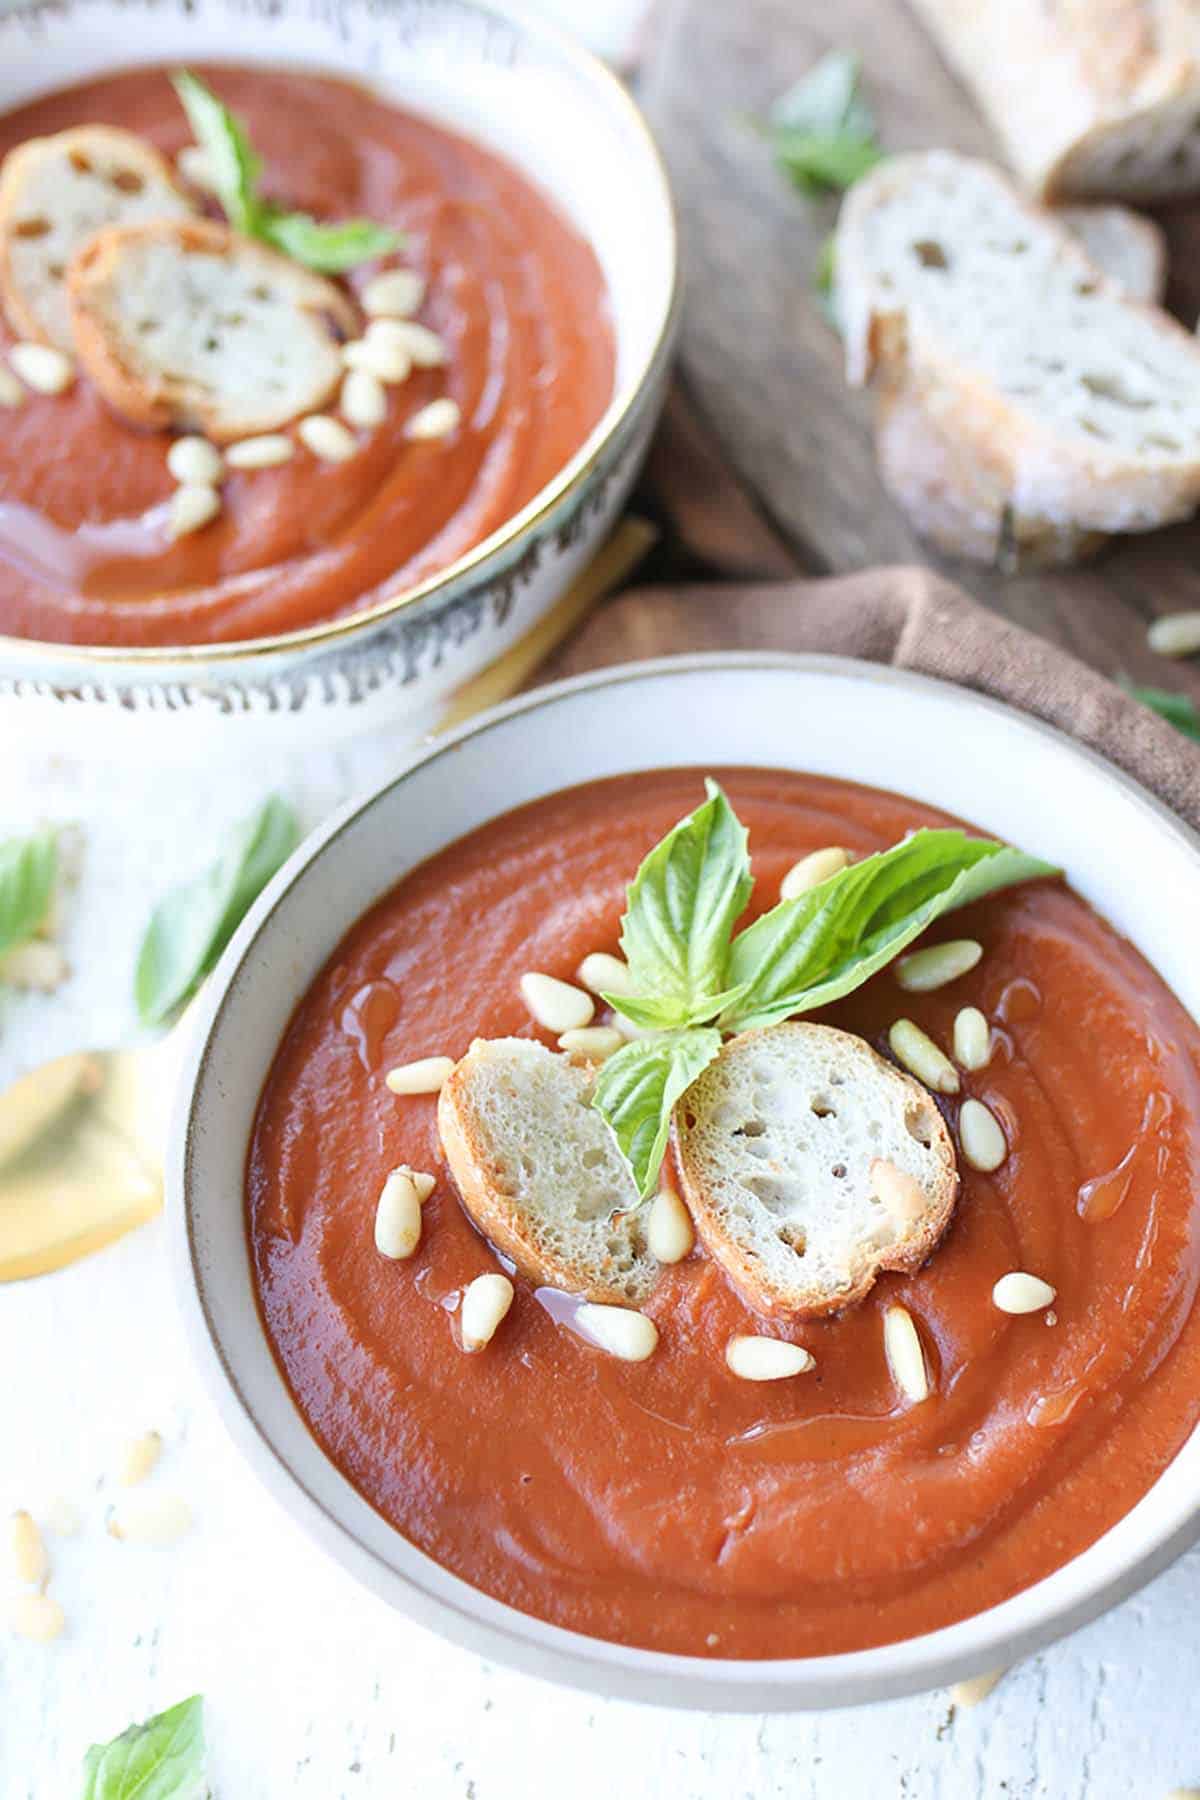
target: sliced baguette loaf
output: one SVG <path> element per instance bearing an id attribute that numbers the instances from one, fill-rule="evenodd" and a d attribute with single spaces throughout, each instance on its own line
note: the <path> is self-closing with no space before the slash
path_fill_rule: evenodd
<path id="1" fill-rule="evenodd" d="M 483 1234 L 514 1262 L 526 1279 L 600 1302 L 638 1304 L 648 1296 L 660 1269 L 647 1248 L 645 1216 L 631 1172 L 603 1118 L 590 1105 L 595 1068 L 525 1039 L 476 1040 L 442 1087 L 437 1114 L 442 1145 L 464 1204 Z"/>
<path id="2" fill-rule="evenodd" d="M 1190 515 L 1200 501 L 1200 346 L 1167 314 L 1124 298 L 1051 215 L 1024 202 L 992 166 L 944 151 L 890 158 L 855 186 L 843 207 L 836 247 L 837 300 L 851 382 L 875 381 L 883 479 L 920 531 L 954 554 L 1065 562 L 1115 532 L 1143 531 Z"/>
<path id="3" fill-rule="evenodd" d="M 1166 290 L 1168 255 L 1165 233 L 1156 222 L 1120 205 L 1093 204 L 1056 207 L 1052 216 L 1071 233 L 1090 260 L 1129 298 L 1156 305 L 1161 303 Z"/>
<path id="4" fill-rule="evenodd" d="M 807 1022 L 789 1022 L 734 1038 L 688 1091 L 675 1114 L 676 1145 L 684 1193 L 701 1238 L 750 1305 L 765 1315 L 823 1315 L 861 1299 L 883 1270 L 915 1270 L 932 1253 L 950 1220 L 958 1189 L 954 1149 L 940 1113 L 926 1089 L 877 1055 L 863 1040 L 833 1028 Z M 899 1178 L 880 1175 L 879 1163 L 887 1163 Z"/>
<path id="5" fill-rule="evenodd" d="M 178 187 L 170 167 L 150 145 L 131 132 L 94 124 L 27 141 L 8 153 L 0 167 L 0 296 L 10 328 L 18 338 L 45 343 L 70 354 L 74 349 L 66 276 L 75 253 L 94 233 L 112 224 L 191 215 L 194 206 Z"/>
<path id="6" fill-rule="evenodd" d="M 349 299 L 332 282 L 215 222 L 158 220 L 139 225 L 109 228 L 90 239 L 75 256 L 68 278 L 75 344 L 83 367 L 115 412 L 137 425 L 196 430 L 218 444 L 271 431 L 323 405 L 342 379 L 341 342 L 356 326 Z"/>

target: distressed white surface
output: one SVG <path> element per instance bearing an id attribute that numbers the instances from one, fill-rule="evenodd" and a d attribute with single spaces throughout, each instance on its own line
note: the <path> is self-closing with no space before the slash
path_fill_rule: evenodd
<path id="1" fill-rule="evenodd" d="M 1200 1780 L 1200 1552 L 1113 1615 L 1011 1674 L 985 1705 L 953 1717 L 945 1693 L 858 1712 L 759 1719 L 714 1718 L 598 1701 L 489 1666 L 397 1618 L 322 1559 L 243 1470 L 190 1369 L 174 1313 L 161 1221 L 82 1265 L 36 1282 L 0 1288 L 0 1514 L 65 1494 L 85 1512 L 81 1537 L 52 1543 L 53 1589 L 69 1616 L 69 1637 L 47 1649 L 0 1634 L 0 1800 L 73 1800 L 84 1746 L 197 1689 L 205 1693 L 219 1800 L 551 1800 L 651 1800 L 856 1800 L 904 1794 L 918 1800 L 1130 1800 Z M 402 759 L 400 745 L 362 745 L 333 753 L 273 754 L 181 772 L 149 753 L 138 768 L 106 766 L 96 748 L 48 757 L 23 749 L 11 716 L 0 715 L 0 836 L 40 816 L 82 819 L 88 834 L 83 879 L 65 940 L 77 973 L 57 997 L 5 997 L 0 1007 L 0 1082 L 42 1056 L 87 1042 L 115 1042 L 132 1030 L 129 985 L 134 951 L 149 904 L 162 889 L 208 858 L 224 827 L 276 784 L 292 794 L 308 822 Z M 185 1495 L 197 1515 L 194 1532 L 173 1550 L 134 1549 L 105 1535 L 115 1463 L 126 1440 L 153 1426 L 167 1441 L 154 1486 Z"/>

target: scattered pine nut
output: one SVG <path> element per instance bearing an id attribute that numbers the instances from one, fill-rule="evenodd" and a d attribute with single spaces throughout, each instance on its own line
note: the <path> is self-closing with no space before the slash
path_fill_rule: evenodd
<path id="1" fill-rule="evenodd" d="M 1008 1154 L 1008 1145 L 1002 1128 L 990 1109 L 974 1098 L 968 1098 L 963 1102 L 959 1115 L 959 1139 L 963 1156 L 972 1167 L 983 1172 L 992 1172 L 1001 1166 Z"/>
<path id="2" fill-rule="evenodd" d="M 922 1216 L 926 1209 L 926 1200 L 919 1182 L 888 1159 L 876 1158 L 871 1163 L 869 1172 L 872 1192 L 876 1195 L 888 1213 L 898 1224 L 910 1223 Z"/>
<path id="3" fill-rule="evenodd" d="M 417 1187 L 410 1175 L 398 1169 L 388 1176 L 378 1198 L 374 1226 L 374 1242 L 379 1253 L 390 1260 L 403 1260 L 412 1255 L 419 1244 L 422 1226 L 421 1203 Z"/>
<path id="4" fill-rule="evenodd" d="M 604 1061 L 624 1045 L 625 1040 L 620 1032 L 613 1027 L 601 1026 L 588 1026 L 569 1030 L 558 1037 L 559 1048 L 569 1053 L 583 1056 L 595 1062 Z"/>
<path id="5" fill-rule="evenodd" d="M 1160 654 L 1172 657 L 1186 657 L 1200 650 L 1200 609 L 1173 614 L 1156 620 L 1148 628 L 1147 639 L 1150 648 Z"/>
<path id="6" fill-rule="evenodd" d="M 580 989 L 549 975 L 537 972 L 526 972 L 519 981 L 521 995 L 535 1021 L 549 1032 L 558 1035 L 588 1026 L 594 1016 L 594 1002 L 591 996 Z"/>
<path id="7" fill-rule="evenodd" d="M 815 1359 L 805 1347 L 782 1340 L 763 1336 L 741 1335 L 730 1339 L 726 1345 L 725 1360 L 732 1373 L 744 1380 L 762 1382 L 788 1378 L 809 1371 L 815 1367 Z"/>
<path id="8" fill-rule="evenodd" d="M 54 1497 L 43 1513 L 43 1521 L 47 1529 L 56 1536 L 64 1538 L 78 1536 L 82 1523 L 81 1515 L 77 1507 L 64 1497 Z"/>
<path id="9" fill-rule="evenodd" d="M 801 859 L 788 870 L 780 883 L 780 899 L 791 900 L 812 889 L 850 865 L 850 853 L 841 846 L 830 846 L 813 852 Z"/>
<path id="10" fill-rule="evenodd" d="M 389 319 L 373 319 L 367 333 L 368 340 L 396 345 L 403 348 L 409 356 L 413 367 L 427 369 L 443 366 L 448 362 L 448 351 L 444 340 L 428 327 L 413 320 Z"/>
<path id="11" fill-rule="evenodd" d="M 361 295 L 362 306 L 368 315 L 407 319 L 419 309 L 425 297 L 426 285 L 424 277 L 415 270 L 398 268 L 383 272 L 367 283 Z"/>
<path id="12" fill-rule="evenodd" d="M 425 1095 L 438 1093 L 455 1066 L 454 1059 L 446 1056 L 431 1056 L 395 1067 L 388 1072 L 385 1078 L 386 1084 L 391 1092 L 398 1095 Z"/>
<path id="13" fill-rule="evenodd" d="M 190 1530 L 193 1520 L 191 1508 L 181 1496 L 155 1491 L 132 1495 L 113 1513 L 108 1524 L 108 1534 L 117 1540 L 140 1546 L 155 1548 L 169 1547 L 177 1542 Z"/>
<path id="14" fill-rule="evenodd" d="M 690 1213 L 679 1195 L 671 1187 L 662 1187 L 650 1207 L 647 1235 L 650 1253 L 661 1264 L 675 1264 L 686 1258 L 694 1247 L 695 1233 Z"/>
<path id="15" fill-rule="evenodd" d="M 648 1359 L 657 1347 L 658 1331 L 653 1321 L 644 1314 L 635 1310 L 610 1304 L 586 1303 L 578 1308 L 575 1318 L 580 1330 L 600 1348 L 616 1358 L 631 1362 L 640 1362 Z"/>
<path id="16" fill-rule="evenodd" d="M 339 407 L 343 417 L 350 425 L 362 429 L 371 429 L 383 422 L 387 413 L 387 399 L 384 386 L 377 376 L 364 368 L 351 368 L 344 379 L 340 392 Z"/>
<path id="17" fill-rule="evenodd" d="M 351 459 L 357 452 L 357 441 L 344 424 L 327 414 L 313 414 L 302 419 L 297 426 L 297 434 L 306 447 L 319 460 L 331 463 L 340 463 Z"/>
<path id="18" fill-rule="evenodd" d="M 469 1353 L 477 1352 L 487 1345 L 510 1309 L 514 1296 L 514 1286 L 506 1275 L 490 1272 L 479 1275 L 469 1283 L 463 1295 L 460 1319 L 462 1346 Z"/>
<path id="19" fill-rule="evenodd" d="M 937 1092 L 953 1094 L 960 1090 L 960 1079 L 953 1065 L 931 1038 L 910 1020 L 901 1018 L 893 1024 L 888 1035 L 889 1045 L 898 1062 L 926 1086 Z"/>
<path id="20" fill-rule="evenodd" d="M 399 1165 L 393 1173 L 404 1175 L 413 1183 L 420 1204 L 424 1206 L 436 1187 L 436 1177 L 430 1173 L 414 1170 L 410 1165 Z"/>
<path id="21" fill-rule="evenodd" d="M 910 1313 L 902 1305 L 892 1304 L 884 1310 L 883 1329 L 885 1355 L 893 1380 L 907 1400 L 918 1405 L 929 1397 L 930 1387 L 924 1353 L 918 1329 Z"/>
<path id="22" fill-rule="evenodd" d="M 31 1585 L 40 1585 L 49 1575 L 49 1558 L 36 1522 L 27 1510 L 22 1509 L 13 1513 L 10 1522 L 10 1541 L 13 1566 L 18 1580 Z"/>
<path id="23" fill-rule="evenodd" d="M 349 342 L 342 349 L 342 361 L 349 370 L 369 373 L 381 382 L 390 385 L 398 385 L 407 380 L 412 368 L 411 356 L 403 344 L 393 343 L 379 337 L 369 336 Z"/>
<path id="24" fill-rule="evenodd" d="M 16 376 L 0 364 L 0 407 L 15 408 L 23 403 L 25 391 Z"/>
<path id="25" fill-rule="evenodd" d="M 435 440 L 449 435 L 457 429 L 461 421 L 460 406 L 452 399 L 445 397 L 434 400 L 411 416 L 406 425 L 405 434 L 410 440 L 423 441 Z"/>
<path id="26" fill-rule="evenodd" d="M 11 1603 L 9 1616 L 11 1628 L 16 1635 L 33 1642 L 50 1642 L 61 1636 L 65 1628 L 65 1616 L 59 1602 L 48 1594 L 33 1590 L 16 1595 Z"/>
<path id="27" fill-rule="evenodd" d="M 598 995 L 608 994 L 625 995 L 632 991 L 632 976 L 627 964 L 618 956 L 598 952 L 590 954 L 583 959 L 576 973 L 576 979 L 583 987 Z"/>
<path id="28" fill-rule="evenodd" d="M 970 1071 L 977 1071 L 987 1066 L 991 1053 L 991 1036 L 989 1024 L 984 1014 L 977 1008 L 970 1007 L 960 1010 L 955 1019 L 953 1030 L 953 1048 L 956 1061 L 964 1068 Z"/>
<path id="29" fill-rule="evenodd" d="M 910 992 L 932 991 L 950 983 L 977 966 L 982 957 L 982 946 L 974 940 L 963 939 L 949 941 L 922 949 L 900 958 L 895 967 L 896 981 L 901 988 Z"/>
<path id="30" fill-rule="evenodd" d="M 151 1430 L 130 1442 L 124 1451 L 119 1476 L 120 1485 L 131 1487 L 139 1484 L 146 1480 L 153 1471 L 159 1460 L 162 1449 L 162 1436 L 157 1431 Z"/>
<path id="31" fill-rule="evenodd" d="M 201 145 L 189 144 L 180 150 L 175 160 L 177 172 L 186 183 L 205 192 L 216 192 L 216 186 L 209 157 Z"/>
<path id="32" fill-rule="evenodd" d="M 75 365 L 69 356 L 51 346 L 30 342 L 17 342 L 9 350 L 9 362 L 13 371 L 27 387 L 41 394 L 51 396 L 60 395 L 72 386 L 75 379 Z"/>
<path id="33" fill-rule="evenodd" d="M 969 1709 L 979 1704 L 989 1696 L 1009 1670 L 1000 1669 L 978 1675 L 952 1685 L 950 1689 L 950 1697 L 954 1704 L 963 1709 Z"/>
<path id="34" fill-rule="evenodd" d="M 227 447 L 225 454 L 226 464 L 231 468 L 242 470 L 255 470 L 278 466 L 291 460 L 295 453 L 295 446 L 291 438 L 281 433 L 267 433 L 241 440 Z"/>
<path id="35" fill-rule="evenodd" d="M 171 499 L 168 523 L 168 535 L 174 540 L 200 530 L 217 516 L 221 510 L 221 498 L 216 488 L 206 484 L 188 482 L 179 485 Z"/>
<path id="36" fill-rule="evenodd" d="M 60 987 L 70 974 L 70 966 L 64 953 L 58 945 L 38 940 L 29 940 L 14 947 L 0 955 L 0 979 L 5 985 L 21 990 L 49 993 Z"/>
<path id="37" fill-rule="evenodd" d="M 167 467 L 174 480 L 181 484 L 211 486 L 219 481 L 223 472 L 223 460 L 219 449 L 203 437 L 192 435 L 178 438 L 171 445 L 167 453 Z"/>
<path id="38" fill-rule="evenodd" d="M 1012 1315 L 1025 1315 L 1040 1311 L 1049 1306 L 1056 1299 L 1057 1289 L 1041 1278 L 1023 1271 L 1013 1271 L 999 1278 L 993 1286 L 992 1295 L 993 1303 L 999 1310 Z"/>

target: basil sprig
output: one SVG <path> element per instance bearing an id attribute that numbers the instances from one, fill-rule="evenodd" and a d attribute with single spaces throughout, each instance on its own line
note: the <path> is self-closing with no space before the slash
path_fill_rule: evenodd
<path id="1" fill-rule="evenodd" d="M 214 966 L 247 910 L 299 842 L 299 829 L 293 809 L 276 794 L 236 827 L 226 849 L 217 861 L 201 875 L 169 892 L 153 912 L 141 945 L 135 975 L 135 1001 L 143 1023 L 160 1024 L 185 1001 Z"/>
<path id="2" fill-rule="evenodd" d="M 106 1745 L 93 1745 L 85 1755 L 81 1800 L 206 1800 L 209 1790 L 206 1767 L 202 1698 L 197 1694 L 140 1724 L 133 1725 Z"/>
<path id="3" fill-rule="evenodd" d="M 0 954 L 34 937 L 47 918 L 57 877 L 58 859 L 56 834 L 51 830 L 43 830 L 25 837 L 10 839 L 0 844 Z"/>
<path id="4" fill-rule="evenodd" d="M 592 1100 L 615 1134 L 644 1198 L 654 1190 L 667 1144 L 673 1110 L 688 1088 L 719 1052 L 722 1034 L 764 1027 L 842 999 L 889 964 L 938 918 L 1004 887 L 1060 873 L 1054 866 L 996 841 L 971 837 L 957 829 L 922 829 L 886 851 L 852 865 L 795 899 L 782 901 L 734 937 L 733 932 L 753 890 L 746 833 L 721 789 L 710 779 L 705 803 L 670 832 L 646 857 L 629 889 L 621 939 L 635 991 L 603 996 L 613 1008 L 653 1034 L 626 1045 L 601 1066 Z"/>
<path id="5" fill-rule="evenodd" d="M 882 158 L 875 119 L 860 89 L 861 63 L 856 53 L 832 49 L 776 101 L 767 117 L 767 130 L 775 160 L 796 186 L 811 195 L 847 189 Z"/>
<path id="6" fill-rule="evenodd" d="M 403 247 L 404 239 L 396 231 L 361 218 L 326 225 L 303 213 L 289 212 L 264 199 L 257 190 L 262 166 L 242 123 L 197 76 L 182 70 L 171 77 L 196 141 L 205 154 L 216 192 L 230 225 L 242 234 L 263 240 L 290 258 L 324 273 L 335 274 Z"/>

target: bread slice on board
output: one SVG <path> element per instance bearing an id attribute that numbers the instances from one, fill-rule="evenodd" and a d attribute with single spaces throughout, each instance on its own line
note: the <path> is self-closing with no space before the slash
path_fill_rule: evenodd
<path id="1" fill-rule="evenodd" d="M 733 1038 L 687 1093 L 675 1113 L 675 1140 L 684 1194 L 703 1242 L 754 1310 L 770 1315 L 810 1316 L 828 1313 L 861 1299 L 883 1270 L 914 1270 L 932 1253 L 950 1220 L 958 1190 L 955 1150 L 930 1093 L 852 1034 L 809 1022 L 788 1022 Z M 878 1171 L 883 1162 L 895 1173 L 890 1181 Z M 910 1204 L 897 1206 L 898 1188 Z"/>
<path id="2" fill-rule="evenodd" d="M 145 141 L 129 131 L 93 124 L 30 140 L 10 151 L 0 166 L 0 296 L 9 325 L 19 339 L 47 343 L 68 354 L 74 350 L 66 277 L 74 253 L 97 231 L 113 224 L 191 215 L 195 208 L 178 186 L 169 164 Z"/>
<path id="3" fill-rule="evenodd" d="M 355 328 L 355 313 L 346 295 L 330 281 L 213 221 L 157 221 L 108 229 L 91 238 L 75 256 L 68 277 L 75 344 L 83 368 L 116 412 L 136 425 L 196 430 L 218 444 L 271 431 L 322 407 L 342 379 L 341 343 Z"/>
<path id="4" fill-rule="evenodd" d="M 1144 531 L 1191 515 L 1200 500 L 1200 345 L 1167 314 L 1128 299 L 1098 270 L 1054 216 L 1025 202 L 992 165 L 938 151 L 893 157 L 856 184 L 843 207 L 836 240 L 837 307 L 845 338 L 848 379 L 876 387 L 880 463 L 885 483 L 920 531 L 951 553 L 989 560 L 1067 562 L 1111 534 Z"/>
<path id="5" fill-rule="evenodd" d="M 440 1090 L 438 1121 L 443 1148 L 463 1202 L 483 1234 L 531 1281 L 601 1302 L 638 1305 L 648 1296 L 660 1270 L 646 1242 L 646 1208 L 640 1208 L 636 1182 L 606 1122 L 590 1105 L 596 1069 L 528 1039 L 476 1040 Z"/>
<path id="6" fill-rule="evenodd" d="M 1155 200 L 1200 190 L 1200 4 L 1195 0 L 998 0 L 910 0 L 951 66 L 974 92 L 1024 185 L 1038 197 Z"/>
<path id="7" fill-rule="evenodd" d="M 1131 299 L 1157 305 L 1162 302 L 1166 288 L 1168 265 L 1166 236 L 1161 227 L 1154 221 L 1120 205 L 1087 204 L 1054 208 L 1054 217 L 1066 227 L 1092 262 Z"/>

